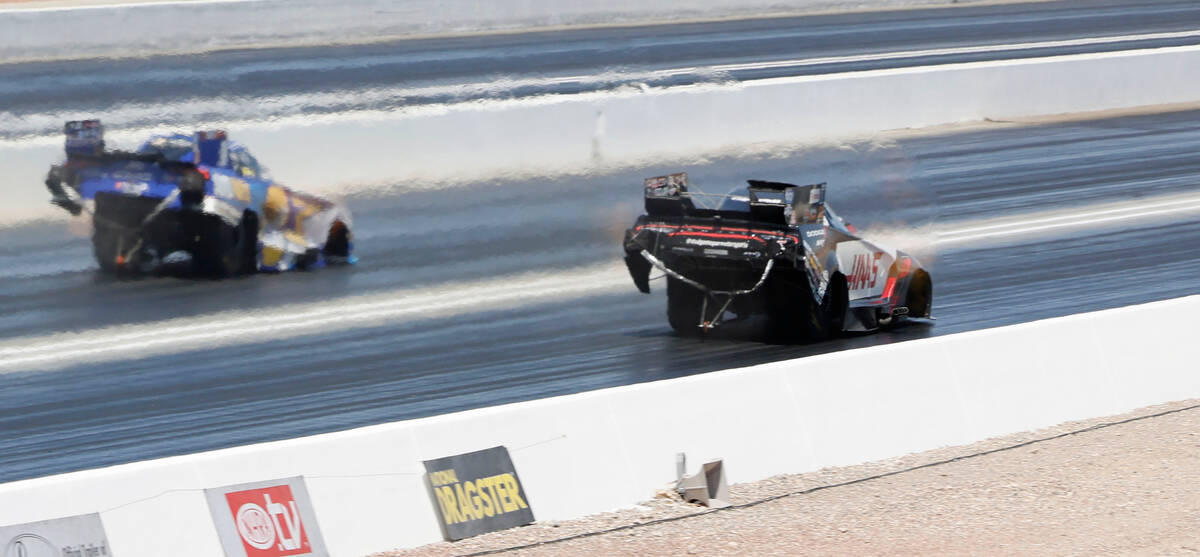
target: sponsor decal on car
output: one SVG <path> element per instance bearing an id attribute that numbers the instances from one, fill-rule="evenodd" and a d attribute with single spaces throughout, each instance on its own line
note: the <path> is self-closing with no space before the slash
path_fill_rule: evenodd
<path id="1" fill-rule="evenodd" d="M 226 555 L 241 557 L 274 557 L 327 556 L 303 479 L 298 477 L 273 481 L 229 486 L 204 490 Z"/>
<path id="2" fill-rule="evenodd" d="M 246 181 L 239 178 L 232 178 L 230 181 L 233 198 L 245 204 L 251 203 L 252 198 L 250 184 Z"/>
<path id="3" fill-rule="evenodd" d="M 668 175 L 649 178 L 644 180 L 645 195 L 648 197 L 676 197 L 687 190 L 688 180 L 686 173 L 677 173 Z"/>
<path id="4" fill-rule="evenodd" d="M 807 276 L 809 280 L 811 290 L 817 303 L 821 303 L 827 290 L 829 282 L 829 274 L 825 267 L 816 256 L 815 249 L 805 241 L 805 248 L 803 258 Z"/>
<path id="5" fill-rule="evenodd" d="M 685 244 L 704 247 L 744 249 L 749 247 L 749 242 L 747 241 L 742 242 L 713 240 L 692 238 L 685 239 Z"/>
<path id="6" fill-rule="evenodd" d="M 145 182 L 123 181 L 116 181 L 114 184 L 114 189 L 123 194 L 133 196 L 140 196 L 149 190 L 149 184 Z"/>
<path id="7" fill-rule="evenodd" d="M 875 297 L 881 295 L 887 278 L 888 270 L 896 255 L 892 252 L 865 241 L 839 242 L 837 249 L 838 266 L 846 279 L 850 300 L 858 300 Z"/>
<path id="8" fill-rule="evenodd" d="M 441 458 L 424 462 L 431 499 L 445 538 L 450 541 L 531 523 L 535 520 L 532 511 L 506 447 L 500 446 L 479 451 Z"/>
<path id="9" fill-rule="evenodd" d="M 100 517 L 95 513 L 17 525 L 0 527 L 0 557 L 107 557 L 112 555 Z"/>
<path id="10" fill-rule="evenodd" d="M 853 256 L 853 262 L 850 274 L 847 275 L 848 288 L 852 290 L 871 289 L 875 288 L 878 277 L 878 262 L 883 256 L 883 252 L 876 252 L 872 254 L 857 254 Z"/>

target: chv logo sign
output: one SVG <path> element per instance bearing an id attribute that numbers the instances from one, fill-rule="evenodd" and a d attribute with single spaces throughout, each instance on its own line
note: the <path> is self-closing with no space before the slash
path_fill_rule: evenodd
<path id="1" fill-rule="evenodd" d="M 283 485 L 230 493 L 225 496 L 248 555 L 266 557 L 287 557 L 311 552 L 311 546 L 305 534 L 303 523 L 295 499 L 289 486 Z"/>
<path id="2" fill-rule="evenodd" d="M 296 478 L 229 486 L 206 490 L 206 494 L 226 555 L 233 557 L 287 557 L 327 555 L 302 478 Z"/>

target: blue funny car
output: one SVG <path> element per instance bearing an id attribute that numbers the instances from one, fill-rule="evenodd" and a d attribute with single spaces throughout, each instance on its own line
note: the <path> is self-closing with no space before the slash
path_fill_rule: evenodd
<path id="1" fill-rule="evenodd" d="M 92 214 L 94 254 L 101 269 L 108 272 L 135 272 L 151 268 L 172 253 L 187 252 L 196 272 L 212 276 L 230 276 L 260 271 L 278 271 L 354 262 L 350 212 L 342 205 L 275 184 L 245 147 L 229 140 L 222 131 L 153 136 L 134 152 L 106 150 L 102 124 L 97 120 L 72 121 L 64 125 L 66 161 L 52 167 L 45 181 L 55 203 L 75 215 L 85 212 Z"/>

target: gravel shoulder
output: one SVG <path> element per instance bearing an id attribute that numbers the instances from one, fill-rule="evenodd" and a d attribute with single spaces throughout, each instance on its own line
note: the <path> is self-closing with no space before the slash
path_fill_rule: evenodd
<path id="1" fill-rule="evenodd" d="M 547 522 L 463 540 L 380 554 L 375 557 L 462 555 L 542 543 L 501 553 L 505 555 L 910 555 L 1200 555 L 1200 399 L 1151 407 L 1118 416 L 1095 419 L 867 464 L 771 478 L 730 486 L 734 505 L 778 498 L 757 504 L 715 512 L 671 498 L 668 491 L 633 508 L 564 522 Z M 596 533 L 563 541 L 554 540 Z"/>

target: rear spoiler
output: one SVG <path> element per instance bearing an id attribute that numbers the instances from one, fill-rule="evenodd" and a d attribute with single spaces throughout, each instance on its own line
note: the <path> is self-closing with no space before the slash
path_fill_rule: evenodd
<path id="1" fill-rule="evenodd" d="M 64 148 L 69 158 L 89 160 L 95 162 L 112 162 L 133 161 L 156 164 L 164 169 L 173 170 L 183 170 L 196 168 L 195 163 L 169 160 L 157 152 L 147 153 L 139 153 L 115 150 L 111 151 L 105 150 L 104 129 L 100 120 L 96 119 L 69 121 L 64 124 L 65 143 Z M 225 139 L 224 132 L 219 132 L 221 142 Z"/>
<path id="2" fill-rule="evenodd" d="M 186 203 L 191 202 L 198 203 L 205 193 L 210 174 L 193 163 L 168 159 L 158 151 L 143 153 L 124 151 L 110 151 L 105 149 L 103 127 L 99 120 L 68 121 L 64 124 L 65 148 L 67 156 L 67 164 L 52 166 L 44 182 L 52 196 L 51 203 L 60 206 L 74 215 L 80 214 L 83 209 L 78 190 L 80 181 L 95 173 L 107 173 L 116 172 L 128 174 L 142 171 L 146 165 L 153 165 L 164 171 L 176 175 L 181 200 Z M 209 148 L 210 154 L 219 157 L 224 156 L 227 151 L 224 147 L 225 135 L 222 131 L 217 138 L 200 135 L 197 140 L 211 142 L 202 145 Z"/>
<path id="3" fill-rule="evenodd" d="M 781 225 L 818 223 L 823 218 L 826 188 L 826 183 L 811 184 L 803 186 L 780 182 L 748 180 L 749 204 L 753 218 L 761 222 Z M 697 210 L 689 195 L 690 182 L 685 172 L 647 178 L 644 182 L 644 201 L 647 215 L 657 217 L 675 217 L 691 214 L 715 214 L 719 212 L 711 209 Z"/>
<path id="4" fill-rule="evenodd" d="M 97 163 L 124 162 L 140 162 L 156 165 L 165 170 L 177 172 L 197 168 L 196 163 L 171 160 L 166 158 L 160 153 L 140 153 L 125 151 L 106 151 L 97 155 L 87 157 L 88 160 Z"/>
<path id="5" fill-rule="evenodd" d="M 105 150 L 104 128 L 99 118 L 86 120 L 69 121 L 64 124 L 65 143 L 64 148 L 69 158 L 84 158 L 102 160 L 132 160 L 157 163 L 165 167 L 195 167 L 195 164 L 175 161 L 167 161 L 157 154 L 140 154 Z M 195 132 L 196 152 L 195 160 L 197 164 L 227 167 L 229 158 L 227 136 L 224 130 Z"/>

